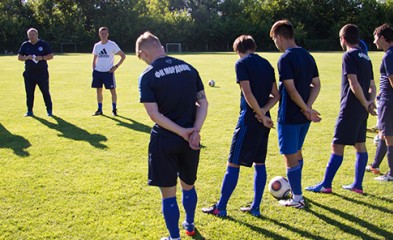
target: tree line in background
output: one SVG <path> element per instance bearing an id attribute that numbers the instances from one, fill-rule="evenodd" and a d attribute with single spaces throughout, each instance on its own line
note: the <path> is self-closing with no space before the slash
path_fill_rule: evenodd
<path id="1" fill-rule="evenodd" d="M 393 0 L 380 1 L 376 0 L 0 0 L 0 53 L 7 51 L 16 52 L 22 42 L 26 40 L 26 30 L 31 27 L 37 28 L 41 38 L 49 42 L 54 51 L 60 52 L 62 44 L 69 43 L 72 48 L 63 50 L 72 51 L 74 43 L 78 52 L 91 52 L 94 43 L 98 41 L 98 27 L 107 26 L 110 31 L 110 38 L 118 43 L 123 51 L 134 51 L 135 40 L 143 32 L 148 30 L 157 35 L 163 43 L 170 42 L 182 43 L 182 51 L 232 51 L 232 41 L 241 34 L 250 34 L 257 40 L 258 50 L 275 50 L 275 46 L 269 36 L 269 30 L 274 22 L 281 19 L 288 19 L 294 24 L 297 43 L 311 50 L 339 50 L 338 31 L 345 23 L 353 23 L 359 25 L 361 36 L 372 50 L 376 48 L 372 45 L 374 28 L 385 22 L 393 23 Z"/>

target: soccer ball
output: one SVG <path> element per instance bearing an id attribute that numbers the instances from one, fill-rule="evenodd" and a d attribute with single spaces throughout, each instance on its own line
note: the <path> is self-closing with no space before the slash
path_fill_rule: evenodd
<path id="1" fill-rule="evenodd" d="M 377 146 L 378 146 L 378 144 L 380 140 L 379 135 L 376 135 L 373 140 L 374 145 Z"/>
<path id="2" fill-rule="evenodd" d="M 214 87 L 215 85 L 215 81 L 214 80 L 210 80 L 208 83 L 208 84 L 210 87 Z"/>
<path id="3" fill-rule="evenodd" d="M 272 178 L 269 183 L 268 188 L 271 194 L 277 199 L 282 199 L 289 198 L 291 192 L 289 183 L 287 179 L 281 176 L 277 176 L 273 178 Z"/>

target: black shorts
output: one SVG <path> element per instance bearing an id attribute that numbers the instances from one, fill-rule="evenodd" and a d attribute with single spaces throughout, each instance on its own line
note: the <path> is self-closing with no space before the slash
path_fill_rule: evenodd
<path id="1" fill-rule="evenodd" d="M 91 88 L 102 88 L 103 86 L 104 85 L 106 89 L 112 89 L 116 88 L 116 84 L 115 77 L 113 72 L 101 72 L 94 70 L 92 76 L 93 76 Z"/>
<path id="2" fill-rule="evenodd" d="M 169 187 L 176 186 L 178 177 L 184 182 L 189 185 L 193 185 L 197 178 L 197 169 L 198 167 L 200 150 L 192 150 L 189 146 L 188 142 L 176 134 L 165 132 L 167 133 L 158 133 L 153 129 L 151 133 L 149 146 L 148 169 L 148 184 L 153 186 L 164 187 Z"/>
<path id="3" fill-rule="evenodd" d="M 378 109 L 379 126 L 383 136 L 393 136 L 393 101 L 380 101 L 380 103 Z"/>
<path id="4" fill-rule="evenodd" d="M 268 141 L 268 137 L 271 129 L 265 127 L 262 123 L 258 122 L 255 117 L 255 113 L 251 112 L 243 111 L 239 117 L 233 136 L 228 160 L 231 163 L 244 166 L 251 167 L 253 163 L 265 163 L 267 153 Z"/>
<path id="5" fill-rule="evenodd" d="M 350 145 L 354 145 L 357 143 L 364 143 L 366 140 L 367 122 L 367 118 L 365 119 L 353 119 L 343 118 L 339 117 L 337 120 L 333 139 L 333 144 Z"/>

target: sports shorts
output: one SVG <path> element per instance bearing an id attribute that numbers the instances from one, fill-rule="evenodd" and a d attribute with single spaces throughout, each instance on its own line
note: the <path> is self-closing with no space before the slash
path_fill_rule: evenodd
<path id="1" fill-rule="evenodd" d="M 289 155 L 290 154 L 294 154 L 300 150 L 302 149 L 308 130 L 310 126 L 310 125 L 309 121 L 308 123 L 300 124 L 282 124 L 278 123 L 277 125 L 278 131 L 278 138 L 280 153 L 283 154 Z"/>
<path id="2" fill-rule="evenodd" d="M 94 70 L 92 75 L 93 75 L 92 83 L 91 87 L 94 88 L 102 88 L 103 86 L 104 85 L 106 89 L 112 89 L 116 88 L 116 84 L 115 77 L 113 72 L 101 72 Z"/>
<path id="3" fill-rule="evenodd" d="M 179 136 L 173 133 L 169 133 L 165 130 L 158 132 L 153 129 L 151 132 L 149 147 L 148 168 L 148 184 L 152 186 L 165 187 L 171 187 L 176 186 L 178 177 L 184 182 L 189 185 L 193 185 L 197 178 L 197 169 L 198 167 L 200 150 L 194 150 L 189 147 L 189 143 Z"/>
<path id="4" fill-rule="evenodd" d="M 367 121 L 367 117 L 366 119 L 362 119 L 350 118 L 352 119 L 338 117 L 335 127 L 334 135 L 332 143 L 334 144 L 349 145 L 354 145 L 357 143 L 363 143 L 366 141 Z"/>
<path id="5" fill-rule="evenodd" d="M 393 136 L 393 101 L 388 101 L 380 100 L 379 104 L 378 111 L 379 124 L 380 130 L 383 136 Z"/>
<path id="6" fill-rule="evenodd" d="M 232 139 L 228 161 L 233 164 L 251 167 L 253 163 L 265 163 L 267 152 L 268 140 L 270 129 L 265 127 L 262 123 L 258 122 L 254 115 L 256 114 L 251 111 L 243 110 L 240 115 Z"/>

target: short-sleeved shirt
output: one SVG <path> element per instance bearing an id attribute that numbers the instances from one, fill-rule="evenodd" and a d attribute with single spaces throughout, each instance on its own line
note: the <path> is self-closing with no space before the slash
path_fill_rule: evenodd
<path id="1" fill-rule="evenodd" d="M 390 47 L 384 54 L 380 68 L 380 75 L 381 73 L 380 80 L 380 90 L 381 98 L 386 101 L 387 100 L 393 102 L 393 88 L 390 82 L 389 77 L 389 76 L 393 75 L 393 47 Z"/>
<path id="2" fill-rule="evenodd" d="M 27 41 L 23 42 L 19 50 L 18 49 L 18 54 L 22 55 L 26 55 L 44 56 L 53 53 L 48 43 L 40 39 L 34 44 L 33 44 L 29 41 Z M 37 72 L 46 71 L 48 67 L 47 61 L 43 60 L 39 61 L 36 63 L 32 60 L 26 60 L 25 63 L 25 70 L 29 72 Z"/>
<path id="3" fill-rule="evenodd" d="M 202 81 L 197 70 L 187 63 L 181 60 L 167 56 L 166 55 L 165 57 L 159 58 L 152 62 L 142 74 L 139 79 L 140 103 L 157 103 L 158 111 L 165 116 L 180 126 L 185 127 L 192 127 L 194 123 L 196 115 L 196 107 L 195 105 L 197 92 L 202 91 L 204 88 Z M 158 132 L 165 132 L 165 129 L 161 128 L 156 124 L 153 129 Z"/>
<path id="4" fill-rule="evenodd" d="M 341 91 L 340 110 L 339 114 L 339 118 L 350 118 L 363 119 L 368 117 L 368 113 L 361 103 L 356 97 L 352 91 L 348 79 L 348 74 L 355 74 L 360 85 L 366 98 L 369 99 L 369 92 L 370 82 L 373 78 L 372 64 L 369 56 L 362 52 L 361 48 L 355 48 L 355 49 L 345 52 L 342 59 L 342 70 Z"/>
<path id="5" fill-rule="evenodd" d="M 256 54 L 250 54 L 245 57 L 237 61 L 235 65 L 236 75 L 236 79 L 237 83 L 246 80 L 250 82 L 250 87 L 252 92 L 258 103 L 261 107 L 265 105 L 269 99 L 273 84 L 275 81 L 275 76 L 274 69 L 269 62 L 265 59 Z M 240 107 L 240 111 L 248 109 L 248 110 L 252 111 L 251 107 L 248 104 L 242 92 L 241 91 Z M 270 116 L 269 112 L 267 116 Z"/>
<path id="6" fill-rule="evenodd" d="M 95 69 L 96 70 L 100 72 L 107 72 L 113 67 L 114 63 L 114 56 L 121 50 L 118 45 L 114 42 L 110 40 L 108 40 L 108 42 L 104 44 L 101 43 L 101 41 L 96 43 L 93 48 L 93 52 L 92 53 L 97 56 L 96 64 Z"/>
<path id="7" fill-rule="evenodd" d="M 299 47 L 287 49 L 279 59 L 278 63 L 279 79 L 279 90 L 281 97 L 279 104 L 278 115 L 278 123 L 283 124 L 302 124 L 310 122 L 301 111 L 301 109 L 290 97 L 282 81 L 293 80 L 296 89 L 305 103 L 308 100 L 311 90 L 310 86 L 312 79 L 319 76 L 318 69 L 315 61 L 311 54 L 306 50 Z"/>

